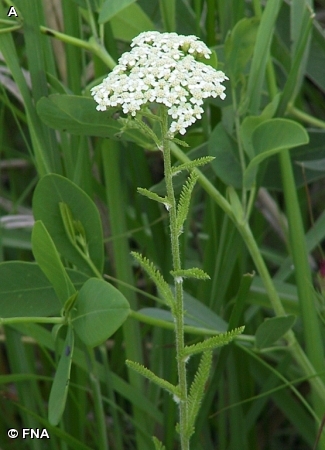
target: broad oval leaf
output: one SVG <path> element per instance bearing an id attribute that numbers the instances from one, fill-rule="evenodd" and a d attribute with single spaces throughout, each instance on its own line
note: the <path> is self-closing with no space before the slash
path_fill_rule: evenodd
<path id="1" fill-rule="evenodd" d="M 243 121 L 240 127 L 240 135 L 245 151 L 251 160 L 255 155 L 254 150 L 252 142 L 252 137 L 253 133 L 258 126 L 265 121 L 271 119 L 275 113 L 280 101 L 280 96 L 278 93 L 274 98 L 269 104 L 267 104 L 262 113 L 257 116 L 247 116 Z"/>
<path id="2" fill-rule="evenodd" d="M 237 145 L 227 133 L 222 124 L 220 122 L 214 129 L 210 137 L 208 147 L 210 153 L 208 154 L 216 158 L 211 163 L 212 168 L 218 177 L 227 185 L 231 185 L 236 188 L 241 188 L 242 184 L 242 173 L 238 155 Z"/>
<path id="3" fill-rule="evenodd" d="M 39 100 L 37 104 L 37 111 L 42 121 L 51 128 L 79 135 L 104 137 L 116 140 L 121 140 L 120 134 L 123 125 L 118 121 L 118 108 L 111 108 L 106 111 L 96 111 L 96 103 L 92 98 L 72 95 L 53 94 L 48 97 L 44 97 Z M 137 130 L 131 129 L 123 132 L 123 139 L 134 142 L 143 147 L 148 148 L 153 147 L 153 143 Z"/>
<path id="4" fill-rule="evenodd" d="M 202 327 L 214 330 L 217 332 L 226 332 L 228 328 L 228 324 L 218 315 L 203 303 L 186 292 L 184 292 L 184 300 L 185 318 L 185 322 L 191 325 Z"/>
<path id="5" fill-rule="evenodd" d="M 295 180 L 297 188 L 301 187 L 320 179 L 324 178 L 324 172 L 313 170 L 305 165 L 306 162 L 312 162 L 324 158 L 324 150 L 325 130 L 308 129 L 308 132 L 310 140 L 307 144 L 291 150 L 290 153 Z M 280 172 L 280 165 L 276 155 L 262 163 L 262 166 L 267 165 L 267 168 L 262 167 L 261 171 L 264 172 L 263 182 L 263 186 L 275 190 L 282 190 L 282 184 L 281 179 L 278 175 Z M 299 163 L 300 162 L 304 162 L 304 171 Z"/>
<path id="6" fill-rule="evenodd" d="M 271 319 L 266 319 L 258 328 L 255 336 L 256 342 L 256 347 L 260 349 L 269 347 L 284 335 L 294 325 L 296 318 L 294 315 L 288 315 L 286 316 L 269 318 Z"/>
<path id="7" fill-rule="evenodd" d="M 150 31 L 156 29 L 154 24 L 147 15 L 137 3 L 133 3 L 113 17 L 110 23 L 115 39 L 124 41 L 129 42 L 136 36 L 142 32 L 146 31 Z"/>
<path id="8" fill-rule="evenodd" d="M 0 263 L 0 317 L 4 318 L 15 317 L 43 317 L 60 314 L 59 313 L 62 306 L 51 284 L 38 265 L 34 263 L 29 262 L 9 261 Z M 69 277 L 74 285 L 75 289 L 79 290 L 88 278 L 85 274 L 70 269 L 66 269 Z"/>
<path id="9" fill-rule="evenodd" d="M 228 325 L 224 320 L 213 311 L 201 302 L 190 295 L 186 292 L 184 292 L 184 307 L 185 311 L 184 320 L 185 325 L 196 328 L 201 331 L 206 330 L 207 332 L 220 333 L 227 331 Z M 153 320 L 153 324 L 159 326 L 160 321 L 163 326 L 163 322 L 174 323 L 173 317 L 169 310 L 158 308 L 144 308 L 139 310 L 139 313 L 145 315 Z"/>
<path id="10" fill-rule="evenodd" d="M 84 230 L 89 256 L 92 262 L 100 272 L 102 272 L 104 259 L 103 238 L 102 228 L 99 213 L 96 206 L 87 194 L 71 181 L 59 175 L 54 174 L 50 174 L 43 177 L 39 182 L 35 190 L 33 200 L 33 211 L 36 220 L 42 220 L 60 254 L 74 264 L 82 271 L 93 276 L 95 274 L 87 260 L 71 241 L 65 229 L 60 210 L 60 203 L 65 203 L 69 207 L 74 221 L 80 222 Z"/>
<path id="11" fill-rule="evenodd" d="M 256 156 L 271 152 L 279 151 L 286 148 L 293 148 L 308 143 L 309 139 L 308 134 L 304 127 L 298 123 L 292 120 L 281 118 L 276 118 L 267 120 L 257 127 L 254 132 L 252 138 Z"/>
<path id="12" fill-rule="evenodd" d="M 125 297 L 114 287 L 107 282 L 96 278 L 90 278 L 80 290 L 76 303 L 76 308 L 72 315 L 72 322 L 75 330 L 79 337 L 87 346 L 92 347 L 99 345 L 111 336 L 123 323 L 129 314 L 130 310 L 129 304 Z"/>
<path id="13" fill-rule="evenodd" d="M 113 17 L 124 9 L 132 3 L 133 3 L 137 0 L 106 0 L 101 7 L 99 17 L 98 19 L 98 23 L 102 24 L 107 22 Z"/>
<path id="14" fill-rule="evenodd" d="M 276 118 L 268 120 L 257 126 L 252 135 L 252 140 L 255 156 L 250 162 L 244 173 L 244 186 L 246 189 L 250 189 L 254 183 L 257 169 L 260 163 L 267 158 L 279 152 L 284 149 L 291 149 L 308 143 L 309 139 L 308 134 L 304 128 L 298 123 L 288 119 Z"/>
<path id="15" fill-rule="evenodd" d="M 231 31 L 228 36 L 225 43 L 226 71 L 234 87 L 238 82 L 244 71 L 248 62 L 252 56 L 254 49 L 259 22 L 259 19 L 254 17 L 252 18 L 244 18 L 238 22 Z"/>
<path id="16" fill-rule="evenodd" d="M 42 221 L 36 221 L 33 228 L 32 235 L 32 248 L 35 259 L 39 266 L 51 283 L 60 301 L 63 305 L 70 296 L 75 293 L 75 289 L 62 263 L 59 255 L 52 239 Z"/>

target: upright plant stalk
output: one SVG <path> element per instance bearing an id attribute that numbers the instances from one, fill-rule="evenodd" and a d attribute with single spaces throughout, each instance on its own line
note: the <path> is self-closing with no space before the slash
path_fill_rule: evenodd
<path id="1" fill-rule="evenodd" d="M 174 309 L 175 329 L 176 351 L 178 378 L 180 393 L 179 407 L 180 419 L 180 428 L 181 446 L 182 450 L 189 450 L 189 440 L 185 431 L 187 422 L 187 392 L 186 363 L 185 358 L 182 356 L 184 348 L 184 317 L 183 294 L 183 280 L 179 277 L 175 277 L 175 302 Z M 165 108 L 161 108 L 163 112 L 162 128 L 163 144 L 164 171 L 167 195 L 168 202 L 170 205 L 169 211 L 170 233 L 171 249 L 172 253 L 173 269 L 175 272 L 181 270 L 181 261 L 179 239 L 177 228 L 177 219 L 176 202 L 173 185 L 172 176 L 171 158 L 170 141 L 167 137 L 168 129 L 168 121 Z"/>
<path id="2" fill-rule="evenodd" d="M 174 283 L 175 291 L 171 290 L 167 282 L 151 261 L 136 252 L 131 253 L 154 281 L 165 303 L 171 310 L 176 338 L 176 353 L 178 382 L 176 386 L 160 377 L 138 362 L 138 358 L 126 361 L 127 366 L 147 378 L 172 395 L 179 408 L 179 423 L 176 428 L 180 436 L 181 450 L 189 450 L 190 438 L 195 431 L 194 427 L 211 367 L 213 349 L 227 344 L 243 331 L 243 327 L 224 334 L 220 334 L 194 345 L 185 345 L 184 333 L 183 278 L 209 279 L 208 274 L 198 268 L 182 269 L 179 240 L 189 209 L 191 194 L 197 180 L 194 168 L 211 162 L 211 157 L 203 157 L 175 168 L 171 166 L 171 141 L 187 145 L 174 137 L 178 133 L 184 135 L 187 128 L 199 118 L 204 111 L 202 107 L 204 98 L 211 97 L 225 99 L 225 88 L 222 84 L 227 78 L 224 73 L 196 60 L 196 58 L 209 58 L 211 51 L 194 36 L 179 36 L 173 33 L 143 32 L 131 42 L 132 51 L 122 55 L 117 66 L 101 84 L 90 90 L 98 105 L 96 110 L 103 111 L 110 107 L 120 105 L 124 114 L 129 115 L 124 121 L 124 129 L 135 128 L 150 137 L 163 154 L 165 179 L 167 195 L 163 197 L 144 188 L 138 188 L 138 192 L 152 200 L 164 204 L 169 213 L 170 234 Z M 197 353 L 203 353 L 201 360 L 189 390 L 187 386 L 186 363 L 190 356 Z M 183 170 L 191 172 L 181 191 L 179 201 L 176 203 L 172 176 Z M 104 156 L 104 170 L 111 187 L 117 169 L 111 169 L 113 162 Z M 143 119 L 160 122 L 161 136 L 157 136 L 154 130 Z M 161 104 L 158 114 L 151 114 L 148 103 Z M 166 449 L 157 438 L 153 438 L 156 450 Z M 115 197 L 108 195 L 112 216 Z M 115 206 L 116 213 L 120 208 L 120 198 Z"/>

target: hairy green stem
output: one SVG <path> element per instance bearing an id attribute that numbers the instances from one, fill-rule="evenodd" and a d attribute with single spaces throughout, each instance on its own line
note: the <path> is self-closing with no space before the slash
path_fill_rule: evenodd
<path id="1" fill-rule="evenodd" d="M 184 347 L 184 317 L 183 294 L 183 282 L 181 277 L 175 277 L 175 304 L 172 310 L 174 316 L 175 324 L 176 354 L 178 373 L 178 379 L 180 391 L 179 408 L 180 417 L 179 426 L 181 445 L 181 450 L 189 450 L 189 439 L 186 432 L 188 416 L 187 393 L 186 362 L 183 355 Z M 179 240 L 177 228 L 177 215 L 176 202 L 173 185 L 172 176 L 170 140 L 167 139 L 168 128 L 167 111 L 163 108 L 162 134 L 163 138 L 163 147 L 164 171 L 168 202 L 171 205 L 169 211 L 170 233 L 173 267 L 174 272 L 181 270 L 181 262 Z"/>

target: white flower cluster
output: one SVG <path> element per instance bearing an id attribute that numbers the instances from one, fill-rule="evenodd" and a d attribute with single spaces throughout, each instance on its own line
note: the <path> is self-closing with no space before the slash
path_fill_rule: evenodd
<path id="1" fill-rule="evenodd" d="M 196 58 L 204 58 L 209 59 L 211 52 L 205 44 L 198 40 L 196 36 L 185 36 L 174 33 L 161 33 L 152 31 L 142 33 L 132 40 L 130 52 L 124 53 L 119 59 L 118 64 L 101 84 L 92 88 L 91 93 L 98 104 L 97 110 L 104 111 L 109 107 L 121 106 L 124 113 L 133 116 L 145 105 L 154 102 L 164 104 L 168 109 L 168 114 L 171 118 L 169 132 L 173 136 L 178 132 L 184 135 L 187 128 L 197 120 L 201 118 L 203 111 L 202 105 L 205 98 L 219 96 L 222 100 L 226 96 L 224 92 L 225 88 L 221 83 L 228 79 L 222 71 L 217 71 L 210 66 L 196 60 Z"/>

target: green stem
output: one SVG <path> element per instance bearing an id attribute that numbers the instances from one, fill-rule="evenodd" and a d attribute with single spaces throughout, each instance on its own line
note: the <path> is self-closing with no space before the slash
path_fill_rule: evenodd
<path id="1" fill-rule="evenodd" d="M 187 394 L 186 362 L 183 355 L 184 347 L 184 317 L 183 294 L 183 279 L 175 277 L 175 304 L 172 310 L 175 322 L 176 354 L 178 373 L 178 379 L 180 391 L 179 408 L 180 417 L 179 426 L 181 445 L 181 450 L 189 450 L 189 440 L 187 430 L 188 413 Z M 170 234 L 172 255 L 173 267 L 174 272 L 181 270 L 181 262 L 179 240 L 177 228 L 177 208 L 173 185 L 172 174 L 170 140 L 167 139 L 168 125 L 167 111 L 162 107 L 163 113 L 162 133 L 163 139 L 163 147 L 164 171 L 167 195 L 168 202 L 171 206 L 169 210 Z"/>
<path id="2" fill-rule="evenodd" d="M 310 115 L 289 104 L 287 110 L 288 113 L 291 114 L 298 119 L 313 126 L 325 129 L 325 121 L 321 120 Z"/>
<path id="3" fill-rule="evenodd" d="M 22 25 L 15 25 L 11 26 L 7 28 L 1 28 L 0 30 L 0 34 L 9 33 L 13 32 L 14 31 L 18 30 L 22 28 Z"/>
<path id="4" fill-rule="evenodd" d="M 12 317 L 8 318 L 0 318 L 0 326 L 3 325 L 8 325 L 26 323 L 43 323 L 56 324 L 60 324 L 65 322 L 65 318 L 61 317 Z"/>
<path id="5" fill-rule="evenodd" d="M 70 44 L 88 51 L 93 53 L 97 56 L 111 69 L 115 68 L 116 63 L 106 50 L 103 45 L 102 45 L 93 37 L 90 38 L 88 42 L 78 38 L 76 38 L 49 28 L 47 27 L 41 26 L 40 29 L 41 32 L 51 37 L 53 37 L 63 42 Z"/>
<path id="6" fill-rule="evenodd" d="M 270 57 L 269 59 L 266 66 L 266 76 L 269 94 L 271 99 L 274 99 L 278 92 L 276 80 L 275 71 Z"/>
<path id="7" fill-rule="evenodd" d="M 206 41 L 208 46 L 211 47 L 216 45 L 216 34 L 215 30 L 216 24 L 215 26 L 216 9 L 217 9 L 215 0 L 207 0 L 207 5 L 206 22 L 206 26 L 205 28 L 207 32 L 207 36 Z"/>
<path id="8" fill-rule="evenodd" d="M 88 0 L 86 0 L 87 7 L 89 18 L 88 18 L 92 34 L 96 39 L 98 39 L 98 35 L 96 25 L 91 7 L 90 6 L 90 1 Z"/>
<path id="9" fill-rule="evenodd" d="M 235 125 L 239 155 L 240 162 L 242 174 L 244 174 L 246 169 L 246 165 L 244 151 L 242 144 L 242 140 L 240 138 L 240 123 L 239 112 L 237 107 L 237 103 L 236 92 L 234 88 L 232 88 L 232 93 L 233 105 L 235 113 Z M 242 205 L 245 212 L 246 214 L 246 205 L 247 193 L 245 188 L 243 186 L 242 193 Z"/>
<path id="10" fill-rule="evenodd" d="M 12 26 L 12 25 L 17 24 L 17 21 L 14 21 L 10 19 L 0 19 L 0 24 Z"/>

